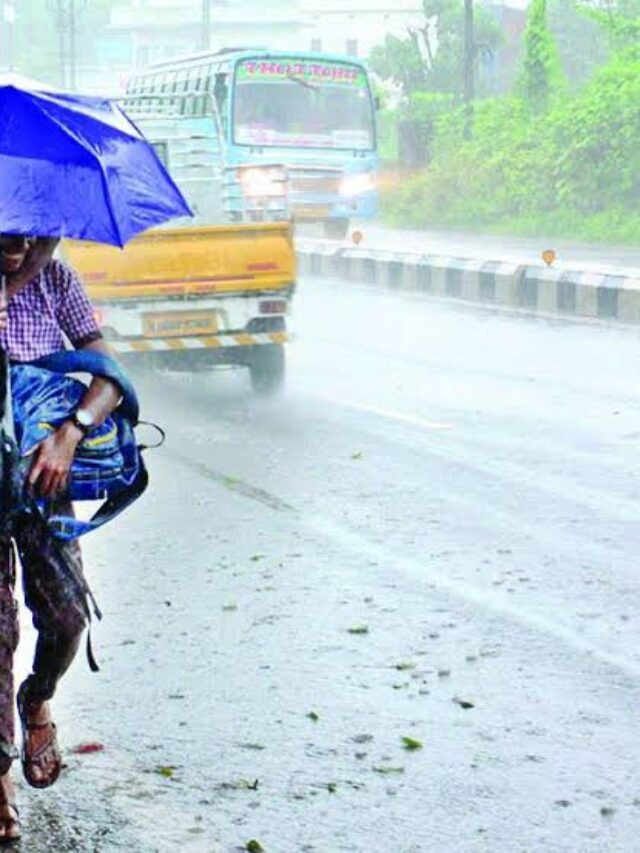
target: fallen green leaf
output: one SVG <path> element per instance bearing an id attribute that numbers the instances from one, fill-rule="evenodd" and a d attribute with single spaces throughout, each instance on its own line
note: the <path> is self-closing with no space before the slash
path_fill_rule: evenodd
<path id="1" fill-rule="evenodd" d="M 265 746 L 258 743 L 244 742 L 239 744 L 238 745 L 242 748 L 252 750 L 256 750 L 260 751 L 265 749 Z"/>
<path id="2" fill-rule="evenodd" d="M 327 788 L 329 793 L 335 793 L 337 790 L 337 783 L 333 782 L 331 782 L 327 784 Z"/>
<path id="3" fill-rule="evenodd" d="M 318 714 L 314 711 L 310 711 L 306 716 L 311 720 L 315 722 L 316 722 L 320 719 Z"/>
<path id="4" fill-rule="evenodd" d="M 246 843 L 246 850 L 250 853 L 262 853 L 264 849 L 260 842 L 255 839 L 252 839 Z"/>
<path id="5" fill-rule="evenodd" d="M 166 778 L 171 778 L 174 776 L 176 768 L 170 765 L 162 766 L 157 767 L 155 772 L 162 776 Z"/>
<path id="6" fill-rule="evenodd" d="M 367 625 L 356 625 L 348 628 L 348 633 L 356 635 L 364 635 L 369 633 L 369 629 Z"/>
<path id="7" fill-rule="evenodd" d="M 404 748 L 410 751 L 423 749 L 423 745 L 421 741 L 415 739 L 410 737 L 404 736 L 402 740 Z"/>
<path id="8" fill-rule="evenodd" d="M 398 671 L 406 671 L 415 669 L 416 665 L 413 661 L 404 661 L 397 664 L 396 663 L 394 668 Z"/>
<path id="9" fill-rule="evenodd" d="M 237 611 L 238 607 L 238 605 L 234 602 L 230 602 L 230 603 L 223 605 L 222 610 L 225 611 L 229 612 L 233 611 Z"/>
<path id="10" fill-rule="evenodd" d="M 351 455 L 352 460 L 359 460 L 361 459 L 363 455 L 362 451 L 356 451 Z"/>
<path id="11" fill-rule="evenodd" d="M 264 558 L 265 554 L 255 554 L 251 556 L 250 560 L 256 562 Z"/>

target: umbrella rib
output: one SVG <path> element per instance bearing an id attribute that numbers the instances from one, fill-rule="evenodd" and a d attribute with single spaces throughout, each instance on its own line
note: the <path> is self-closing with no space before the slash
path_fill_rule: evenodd
<path id="1" fill-rule="evenodd" d="M 106 202 L 109 213 L 118 243 L 121 249 L 125 244 L 123 240 L 121 231 L 113 209 L 106 173 L 102 162 L 98 159 Z"/>
<path id="2" fill-rule="evenodd" d="M 119 226 L 113 210 L 105 169 L 101 161 L 89 144 L 70 129 L 60 122 L 58 118 L 45 109 L 36 101 L 37 108 L 59 127 L 61 131 L 72 139 L 94 158 L 100 169 L 102 183 L 108 210 L 114 232 L 119 246 L 123 248 L 124 244 Z"/>

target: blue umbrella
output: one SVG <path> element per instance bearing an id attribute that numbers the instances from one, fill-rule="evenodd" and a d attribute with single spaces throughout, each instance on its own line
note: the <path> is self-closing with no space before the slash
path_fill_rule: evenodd
<path id="1" fill-rule="evenodd" d="M 48 91 L 46 86 L 22 78 L 0 78 L 0 232 L 82 239 L 122 246 L 137 233 L 176 217 L 192 215 L 188 204 L 168 174 L 151 145 L 117 105 L 109 100 Z"/>

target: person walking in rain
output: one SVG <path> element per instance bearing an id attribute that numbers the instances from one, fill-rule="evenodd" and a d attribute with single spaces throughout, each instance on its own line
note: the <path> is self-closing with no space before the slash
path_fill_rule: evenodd
<path id="1" fill-rule="evenodd" d="M 78 577 L 83 578 L 81 551 L 77 541 L 54 542 L 44 526 L 30 525 L 28 514 L 19 521 L 12 541 L 0 537 L 0 842 L 20 838 L 20 826 L 10 768 L 18 753 L 15 746 L 13 655 L 17 646 L 19 629 L 17 607 L 14 597 L 16 552 L 21 565 L 24 594 L 38 634 L 32 671 L 18 690 L 17 701 L 22 731 L 21 763 L 26 781 L 35 788 L 46 788 L 56 781 L 61 771 L 61 757 L 48 703 L 75 655 L 87 620 L 87 603 L 74 587 L 61 581 L 54 569 L 55 557 L 61 552 Z M 92 349 L 111 356 L 79 279 L 71 268 L 51 257 L 56 241 L 42 239 L 36 242 L 20 235 L 0 235 L 0 267 L 9 282 L 8 305 L 0 307 L 0 346 L 12 362 L 30 362 L 65 348 L 65 338 L 77 349 Z M 79 408 L 36 448 L 30 467 L 27 484 L 35 496 L 49 499 L 50 511 L 70 515 L 71 507 L 63 495 L 76 448 L 87 432 L 99 425 L 114 411 L 121 397 L 118 385 L 102 377 L 93 377 Z"/>

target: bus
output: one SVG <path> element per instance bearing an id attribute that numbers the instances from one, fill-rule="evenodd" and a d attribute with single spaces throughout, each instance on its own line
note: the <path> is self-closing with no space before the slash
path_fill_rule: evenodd
<path id="1" fill-rule="evenodd" d="M 130 77 L 123 105 L 136 120 L 146 112 L 178 114 L 188 121 L 195 135 L 200 131 L 210 141 L 214 172 L 219 176 L 222 211 L 229 222 L 247 220 L 247 205 L 254 212 L 286 192 L 286 207 L 295 223 L 321 223 L 328 238 L 342 238 L 347 234 L 350 220 L 374 218 L 378 212 L 376 106 L 365 64 L 354 58 L 327 54 L 243 49 L 226 49 L 158 63 Z"/>

